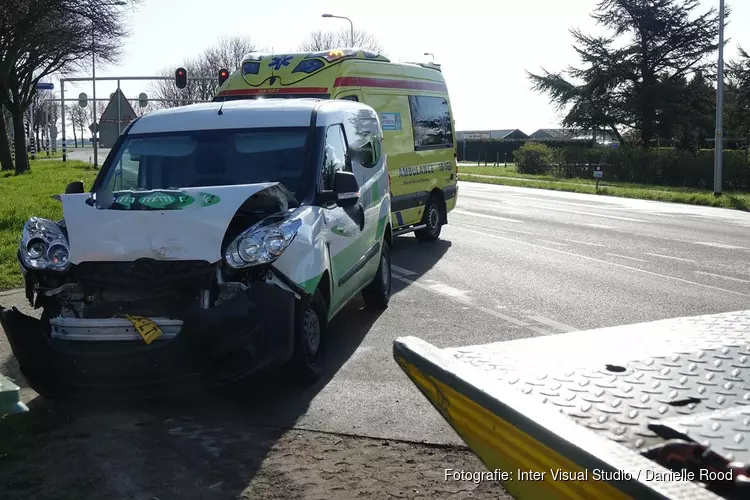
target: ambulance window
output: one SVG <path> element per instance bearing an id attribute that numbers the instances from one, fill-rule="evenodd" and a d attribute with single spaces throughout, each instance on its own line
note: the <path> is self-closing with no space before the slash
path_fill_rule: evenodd
<path id="1" fill-rule="evenodd" d="M 338 99 L 345 100 L 349 100 L 357 102 L 359 102 L 358 98 L 356 95 L 352 94 L 351 95 L 347 95 L 342 97 L 337 97 Z"/>
<path id="2" fill-rule="evenodd" d="M 439 97 L 415 96 L 409 96 L 411 114 L 414 137 L 415 150 L 449 148 L 453 147 L 451 120 L 447 99 Z"/>
<path id="3" fill-rule="evenodd" d="M 328 128 L 326 132 L 324 155 L 321 178 L 323 183 L 323 189 L 332 190 L 334 185 L 334 177 L 336 172 L 346 170 L 346 144 L 343 130 L 341 125 L 333 125 Z"/>

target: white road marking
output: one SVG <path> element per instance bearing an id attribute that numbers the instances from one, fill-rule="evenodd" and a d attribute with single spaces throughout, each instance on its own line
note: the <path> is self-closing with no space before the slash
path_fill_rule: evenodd
<path id="1" fill-rule="evenodd" d="M 435 282 L 426 286 L 438 293 L 449 297 L 466 300 L 470 300 L 466 296 L 467 292 L 442 283 Z"/>
<path id="2" fill-rule="evenodd" d="M 397 272 L 405 276 L 411 276 L 416 275 L 418 274 L 414 272 L 409 270 L 392 264 L 391 266 L 392 270 Z"/>
<path id="3" fill-rule="evenodd" d="M 496 220 L 518 223 L 523 223 L 523 221 L 507 218 L 474 212 L 464 210 L 460 209 L 455 209 L 451 212 L 455 213 L 480 217 Z"/>
<path id="4" fill-rule="evenodd" d="M 578 331 L 580 330 L 573 327 L 542 316 L 528 316 L 528 318 L 539 323 L 546 325 L 559 330 L 563 332 L 569 332 Z"/>
<path id="5" fill-rule="evenodd" d="M 750 283 L 750 280 L 747 280 L 733 277 L 716 274 L 707 272 L 699 271 L 695 271 L 696 274 L 706 275 L 709 276 L 740 282 L 746 283 Z"/>
<path id="6" fill-rule="evenodd" d="M 603 229 L 615 229 L 615 226 L 603 225 L 601 224 L 587 223 L 582 225 L 586 226 Z"/>
<path id="7" fill-rule="evenodd" d="M 646 260 L 617 254 L 611 253 L 605 253 L 605 255 L 613 256 L 614 257 L 632 260 L 642 262 L 646 262 Z"/>
<path id="8" fill-rule="evenodd" d="M 694 260 L 687 259 L 671 256 L 659 254 L 651 253 L 646 253 L 646 255 L 663 258 L 692 263 L 696 263 L 695 262 Z"/>
<path id="9" fill-rule="evenodd" d="M 543 210 L 548 210 L 582 215 L 586 215 L 598 218 L 604 218 L 620 220 L 643 223 L 652 223 L 649 221 L 624 217 L 609 215 L 599 214 L 595 213 L 572 210 L 568 210 L 559 208 L 543 207 L 537 206 L 529 206 L 532 208 L 537 208 Z"/>
<path id="10" fill-rule="evenodd" d="M 445 290 L 453 287 L 437 287 L 418 282 L 395 274 L 394 278 L 405 283 L 416 286 L 436 294 L 441 295 L 455 301 L 462 305 L 478 310 L 517 326 L 526 327 L 533 331 L 547 335 L 552 333 L 530 325 L 529 323 L 498 312 L 483 306 L 471 303 L 470 299 L 464 296 L 457 296 L 449 290 Z"/>
<path id="11" fill-rule="evenodd" d="M 536 326 L 529 326 L 528 329 L 542 335 L 554 335 L 555 333 Z"/>
<path id="12" fill-rule="evenodd" d="M 567 244 L 553 241 L 548 240 L 540 239 L 537 238 L 537 241 L 544 242 L 550 244 L 563 246 L 567 246 Z"/>
<path id="13" fill-rule="evenodd" d="M 511 232 L 528 235 L 535 236 L 536 233 L 514 229 L 503 227 L 502 228 L 498 227 L 492 227 L 491 229 L 494 231 L 507 232 Z M 487 226 L 477 225 L 479 224 L 474 224 L 466 222 L 461 222 L 461 224 L 468 226 L 474 227 L 478 229 L 487 229 Z M 449 228 L 451 226 L 446 226 Z"/>
<path id="14" fill-rule="evenodd" d="M 518 243 L 536 248 L 543 249 L 563 254 L 597 262 L 638 272 L 671 280 L 689 284 L 704 288 L 720 291 L 732 294 L 746 297 L 750 297 L 750 294 L 739 292 L 692 281 L 645 270 L 622 264 L 612 262 L 559 249 L 541 246 L 515 239 L 489 233 L 483 233 L 466 228 L 453 224 L 454 228 L 469 232 L 475 233 L 480 235 Z"/>
<path id="15" fill-rule="evenodd" d="M 693 243 L 717 248 L 730 249 L 745 249 L 744 247 L 714 242 L 693 242 Z"/>
<path id="16" fill-rule="evenodd" d="M 606 245 L 588 242 L 576 240 L 569 239 L 565 239 L 565 241 L 581 244 L 599 247 L 606 247 Z"/>

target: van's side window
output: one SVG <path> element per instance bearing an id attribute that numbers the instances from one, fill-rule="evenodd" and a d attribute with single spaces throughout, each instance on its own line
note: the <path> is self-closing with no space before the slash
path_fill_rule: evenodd
<path id="1" fill-rule="evenodd" d="M 453 141 L 451 129 L 451 118 L 447 99 L 439 97 L 415 96 L 409 96 L 415 150 L 453 148 Z"/>
<path id="2" fill-rule="evenodd" d="M 341 125 L 333 125 L 327 128 L 326 134 L 324 155 L 322 173 L 323 188 L 331 191 L 334 187 L 334 177 L 336 172 L 346 170 L 346 144 L 343 130 Z"/>
<path id="3" fill-rule="evenodd" d="M 337 99 L 346 100 L 350 100 L 352 101 L 359 102 L 359 101 L 358 97 L 354 94 L 350 94 L 342 97 L 337 97 Z"/>

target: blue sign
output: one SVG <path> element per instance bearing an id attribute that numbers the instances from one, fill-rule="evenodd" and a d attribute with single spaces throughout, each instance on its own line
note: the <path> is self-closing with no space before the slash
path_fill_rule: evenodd
<path id="1" fill-rule="evenodd" d="M 44 90 L 50 90 L 54 89 L 54 84 L 50 82 L 38 82 L 36 86 L 37 89 Z"/>
<path id="2" fill-rule="evenodd" d="M 601 171 L 594 171 L 594 177 L 597 178 L 602 178 L 603 176 L 603 172 Z"/>
<path id="3" fill-rule="evenodd" d="M 402 130 L 402 126 L 401 117 L 400 113 L 381 113 L 380 115 L 382 130 Z"/>

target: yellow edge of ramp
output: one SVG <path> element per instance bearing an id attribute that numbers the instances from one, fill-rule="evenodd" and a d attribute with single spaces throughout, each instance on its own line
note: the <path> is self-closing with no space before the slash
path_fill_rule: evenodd
<path id="1" fill-rule="evenodd" d="M 439 349 L 417 338 L 405 337 L 394 341 L 394 358 L 405 373 L 490 470 L 508 471 L 511 480 L 501 481 L 508 492 L 519 499 L 556 498 L 571 499 L 590 499 L 721 498 L 691 482 L 646 480 L 646 471 L 655 471 L 668 478 L 668 470 L 619 444 L 599 436 L 502 382 L 483 376 L 482 372 L 444 353 Z M 545 473 L 542 480 L 518 480 L 517 469 Z M 551 473 L 559 468 L 571 478 L 583 473 L 585 480 L 556 480 Z"/>

